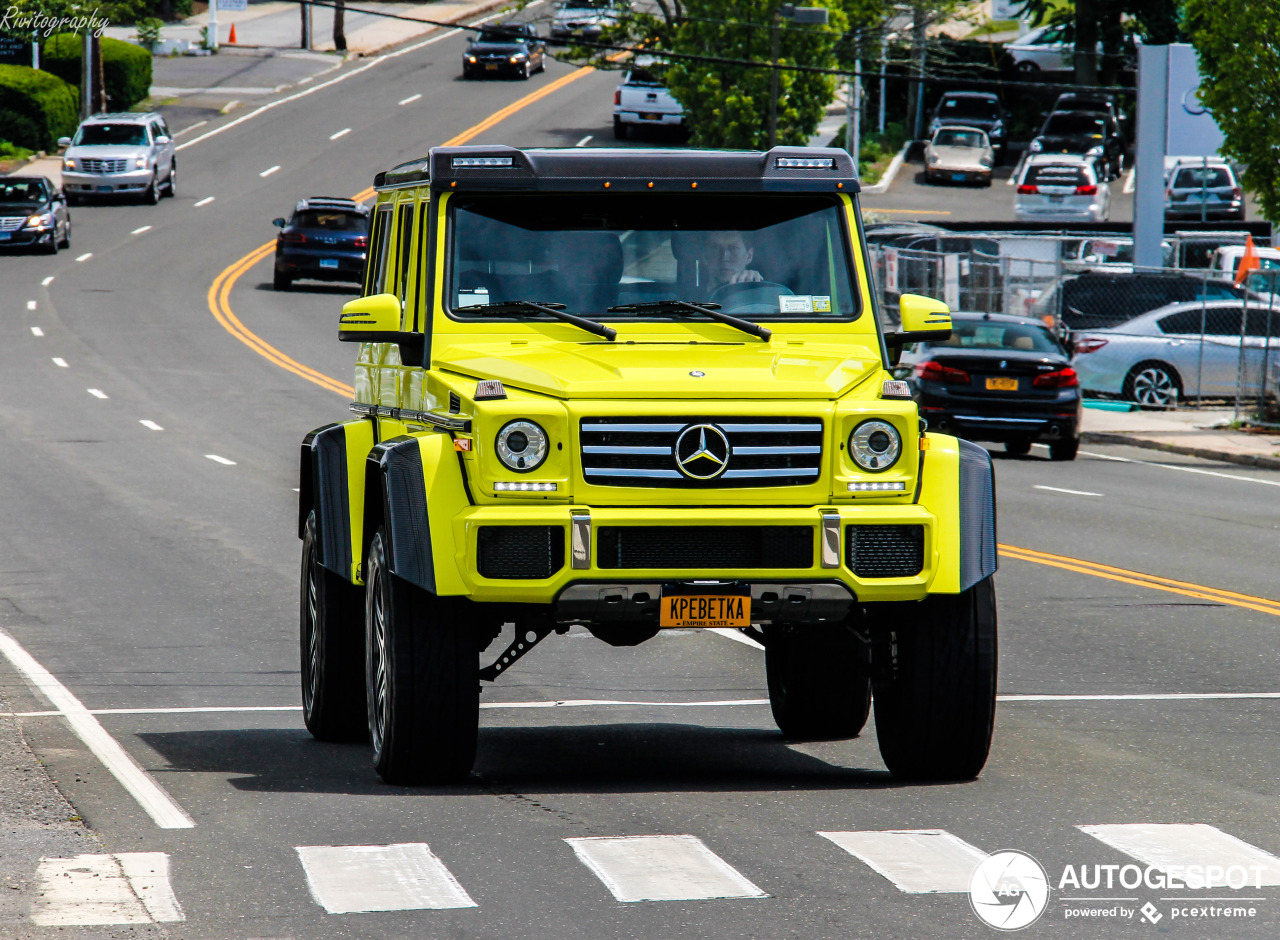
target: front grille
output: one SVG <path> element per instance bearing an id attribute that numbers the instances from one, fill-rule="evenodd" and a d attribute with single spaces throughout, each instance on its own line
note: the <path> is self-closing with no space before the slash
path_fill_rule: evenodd
<path id="1" fill-rule="evenodd" d="M 821 474 L 823 425 L 819 418 L 744 418 L 657 417 L 651 418 L 583 418 L 580 427 L 583 472 L 588 483 L 602 485 L 656 487 L 730 487 L 800 485 L 816 482 Z M 679 441 L 683 453 L 695 449 L 702 438 L 698 425 L 707 426 L 706 442 L 713 448 L 728 444 L 722 465 L 706 459 L 685 464 L 694 475 L 681 470 L 675 452 Z M 687 429 L 693 429 L 688 436 L 682 436 Z"/>
<path id="2" fill-rule="evenodd" d="M 813 566 L 814 529 L 809 526 L 602 526 L 597 529 L 596 564 L 601 569 L 681 568 L 710 573 L 718 569 L 805 569 Z"/>
<path id="3" fill-rule="evenodd" d="M 857 576 L 869 578 L 912 577 L 919 574 L 923 568 L 924 526 L 905 523 L 905 525 L 851 525 L 846 527 L 846 552 L 847 564 Z"/>
<path id="4" fill-rule="evenodd" d="M 565 529 L 560 526 L 481 526 L 478 533 L 478 571 L 483 578 L 530 580 L 549 578 L 564 566 Z"/>
<path id="5" fill-rule="evenodd" d="M 24 216 L 0 218 L 0 232 L 10 232 L 15 231 L 21 228 L 29 216 Z"/>
<path id="6" fill-rule="evenodd" d="M 106 159 L 102 158 L 82 158 L 79 162 L 80 168 L 83 172 L 99 174 L 118 173 L 126 172 L 129 160 L 121 158 Z"/>

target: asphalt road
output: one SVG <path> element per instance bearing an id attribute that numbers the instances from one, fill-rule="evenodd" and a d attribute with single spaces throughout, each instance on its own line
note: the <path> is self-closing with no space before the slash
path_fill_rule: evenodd
<path id="1" fill-rule="evenodd" d="M 1057 890 L 1064 866 L 1124 865 L 1138 858 L 1077 827 L 1194 824 L 1222 831 L 1228 860 L 1280 855 L 1280 712 L 1276 631 L 1274 560 L 1280 544 L 1280 474 L 1109 447 L 1086 451 L 1075 463 L 997 456 L 1000 530 L 1001 695 L 991 760 L 979 781 L 960 785 L 899 785 L 885 772 L 870 729 L 855 741 L 790 746 L 775 731 L 765 699 L 762 651 L 717 634 L 671 631 L 636 649 L 612 649 L 581 633 L 551 637 L 485 693 L 477 771 L 464 786 L 401 790 L 378 783 L 365 747 L 312 742 L 297 711 L 296 448 L 306 430 L 346 415 L 344 398 L 277 366 L 232 336 L 211 314 L 207 294 L 219 273 L 275 235 L 269 221 L 303 195 L 360 193 L 376 171 L 420 154 L 571 71 L 558 63 L 530 82 L 465 83 L 456 78 L 461 39 L 447 38 L 189 145 L 181 153 L 182 193 L 160 205 L 77 208 L 74 251 L 56 257 L 0 257 L 6 341 L 0 345 L 0 480 L 0 625 L 80 701 L 191 818 L 191 828 L 160 828 L 57 716 L 24 718 L 25 731 L 54 780 L 121 868 L 32 878 L 34 910 L 49 912 L 60 884 L 120 881 L 142 853 L 166 853 L 170 880 L 132 880 L 118 906 L 146 923 L 60 928 L 17 917 L 2 923 L 4 937 L 346 938 L 449 937 L 963 938 L 991 936 L 954 889 L 907 891 L 820 833 L 944 830 L 981 851 L 1022 850 L 1042 862 L 1055 889 L 1047 912 L 1026 936 L 1274 937 L 1280 929 L 1280 859 L 1253 890 Z M 691 835 L 735 872 L 736 897 L 621 903 L 565 839 Z M 349 383 L 352 354 L 332 337 L 341 290 L 271 291 L 269 261 L 240 276 L 228 301 L 242 324 L 292 360 Z M 378 883 L 420 888 L 434 871 L 435 897 L 475 906 L 340 914 L 322 865 L 298 847 L 426 844 L 448 878 L 418 849 L 415 879 L 401 857 Z M 558 146 L 608 141 L 612 77 L 587 74 L 515 112 L 473 141 Z M 1257 916 L 1206 921 L 1175 914 L 1173 896 L 1251 898 Z M 1210 830 L 1144 830 L 1147 843 L 1216 863 Z M 1160 922 L 1068 919 L 1071 909 L 1136 908 L 1151 900 Z M 17 712 L 50 709 L 7 664 L 0 681 Z M 389 853 L 370 848 L 338 880 L 359 884 Z"/>

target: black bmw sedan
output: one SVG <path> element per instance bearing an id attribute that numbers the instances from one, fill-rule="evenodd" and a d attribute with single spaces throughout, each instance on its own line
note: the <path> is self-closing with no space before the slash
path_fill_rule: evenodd
<path id="1" fill-rule="evenodd" d="M 70 248 L 71 222 L 65 195 L 48 178 L 41 176 L 0 176 L 0 248 L 22 247 L 55 254 L 61 248 Z"/>
<path id="2" fill-rule="evenodd" d="M 971 440 L 1002 442 L 1010 455 L 1027 454 L 1033 442 L 1047 442 L 1052 460 L 1074 460 L 1078 449 L 1082 398 L 1076 371 L 1071 367 L 1069 352 L 1044 324 L 1028 318 L 994 314 L 954 313 L 951 337 L 943 342 L 917 344 L 904 352 L 897 371 L 910 382 L 922 415 L 933 429 Z"/>

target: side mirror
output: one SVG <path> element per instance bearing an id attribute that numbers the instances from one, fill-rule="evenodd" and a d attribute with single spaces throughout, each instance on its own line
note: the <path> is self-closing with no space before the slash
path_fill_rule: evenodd
<path id="1" fill-rule="evenodd" d="M 401 348 L 401 359 L 404 364 L 412 366 L 423 366 L 425 343 L 425 334 L 401 331 L 402 308 L 400 300 L 393 294 L 384 293 L 351 300 L 343 306 L 340 318 L 338 340 L 344 342 L 374 342 L 398 344 Z"/>
<path id="2" fill-rule="evenodd" d="M 57 142 L 57 146 L 60 148 L 68 148 L 71 144 L 71 138 L 67 137 L 60 137 Z"/>
<path id="3" fill-rule="evenodd" d="M 155 144 L 159 146 L 167 145 L 172 142 L 171 138 L 167 136 L 161 135 L 155 139 Z"/>
<path id="4" fill-rule="evenodd" d="M 272 220 L 272 224 L 277 227 L 282 228 L 286 225 L 286 221 L 284 218 L 277 218 Z"/>
<path id="5" fill-rule="evenodd" d="M 946 304 L 933 298 L 912 294 L 902 294 L 899 299 L 900 331 L 885 334 L 886 346 L 900 347 L 906 344 L 923 341 L 942 341 L 950 337 L 952 329 L 950 310 Z"/>

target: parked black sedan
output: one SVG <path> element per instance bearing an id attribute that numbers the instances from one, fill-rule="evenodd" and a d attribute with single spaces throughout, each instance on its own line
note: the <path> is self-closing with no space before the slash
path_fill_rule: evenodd
<path id="1" fill-rule="evenodd" d="M 923 417 L 933 429 L 971 440 L 1003 442 L 1006 452 L 1019 456 L 1028 453 L 1033 442 L 1047 442 L 1052 460 L 1074 460 L 1078 449 L 1082 398 L 1076 371 L 1071 367 L 1069 352 L 1045 325 L 1028 318 L 995 314 L 953 313 L 953 331 L 947 341 L 917 344 L 904 352 L 897 371 L 909 381 Z"/>
<path id="2" fill-rule="evenodd" d="M 289 219 L 279 218 L 272 221 L 281 230 L 277 237 L 274 262 L 273 285 L 276 290 L 290 290 L 295 279 L 302 278 L 360 283 L 363 277 L 369 242 L 369 208 L 343 197 L 313 197 L 299 201 Z"/>
<path id="3" fill-rule="evenodd" d="M 0 176 L 0 248 L 25 247 L 54 254 L 61 248 L 70 248 L 71 222 L 65 195 L 45 176 Z"/>
<path id="4" fill-rule="evenodd" d="M 1091 111 L 1060 111 L 1049 114 L 1038 135 L 1028 144 L 1031 153 L 1063 153 L 1084 155 L 1092 159 L 1101 179 L 1118 178 L 1124 167 L 1126 144 L 1117 120 L 1108 114 Z"/>
<path id="5" fill-rule="evenodd" d="M 530 24 L 508 24 L 485 29 L 472 40 L 463 56 L 463 77 L 467 79 L 488 76 L 512 76 L 527 80 L 531 74 L 545 70 L 545 42 L 539 39 Z"/>

